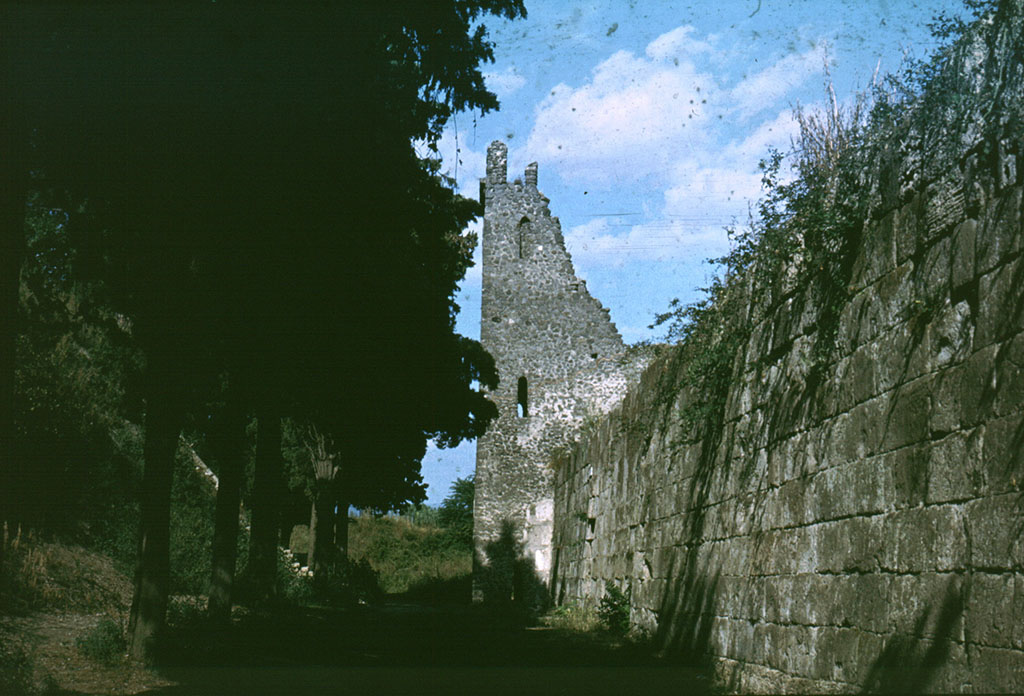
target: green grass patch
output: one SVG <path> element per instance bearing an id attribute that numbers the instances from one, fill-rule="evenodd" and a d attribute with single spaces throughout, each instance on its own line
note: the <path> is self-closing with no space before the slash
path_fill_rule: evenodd
<path id="1" fill-rule="evenodd" d="M 417 524 L 403 517 L 373 517 L 365 515 L 354 519 L 350 527 L 349 559 L 355 563 L 366 562 L 376 574 L 380 590 L 386 594 L 401 594 L 418 591 L 432 596 L 431 588 L 438 588 L 440 596 L 460 594 L 458 580 L 472 575 L 472 552 L 460 533 L 451 529 L 428 524 L 424 525 Z M 469 599 L 467 588 L 465 600 Z"/>

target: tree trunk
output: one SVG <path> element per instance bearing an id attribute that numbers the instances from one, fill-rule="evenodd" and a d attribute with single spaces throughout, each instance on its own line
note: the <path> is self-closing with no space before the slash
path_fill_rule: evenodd
<path id="1" fill-rule="evenodd" d="M 225 623 L 230 619 L 237 550 L 237 540 L 239 524 L 240 490 L 244 468 L 245 446 L 245 423 L 244 412 L 229 398 L 224 415 L 224 421 L 215 437 L 216 454 L 220 465 L 220 472 L 215 515 L 215 527 L 212 545 L 212 568 L 208 607 L 209 618 L 216 623 Z"/>
<path id="2" fill-rule="evenodd" d="M 145 466 L 140 505 L 140 534 L 134 593 L 129 624 L 130 655 L 135 659 L 146 660 L 152 657 L 154 646 L 164 628 L 169 586 L 170 496 L 173 473 L 173 465 L 180 429 L 180 405 L 175 395 L 166 389 L 150 388 L 147 398 L 147 405 L 144 452 Z M 150 371 L 159 370 L 151 361 Z"/>
<path id="3" fill-rule="evenodd" d="M 24 216 L 27 173 L 23 155 L 25 130 L 19 117 L 19 100 L 8 91 L 0 108 L 0 173 L 0 285 L 0 565 L 2 565 L 4 552 L 4 530 L 10 516 L 10 496 L 15 478 L 13 469 L 17 464 L 14 437 L 14 413 L 15 355 L 19 298 L 19 274 L 25 249 Z M 11 86 L 13 66 L 11 51 L 5 40 L 6 50 L 0 48 L 0 80 Z"/>
<path id="4" fill-rule="evenodd" d="M 281 418 L 277 408 L 264 404 L 257 411 L 258 429 L 255 476 L 252 500 L 252 509 L 248 575 L 256 600 L 262 600 L 271 596 L 275 590 L 278 539 L 279 533 L 279 503 L 282 493 Z"/>
<path id="5" fill-rule="evenodd" d="M 317 544 L 317 534 L 318 518 L 316 501 L 311 502 L 311 508 L 309 528 L 306 564 L 307 568 L 312 569 L 314 565 L 315 555 L 315 551 Z"/>
<path id="6" fill-rule="evenodd" d="M 346 563 L 348 559 L 349 535 L 348 503 L 342 494 L 339 494 L 336 499 L 337 503 L 336 507 L 332 510 L 334 538 L 334 544 L 339 560 Z"/>
<path id="7" fill-rule="evenodd" d="M 317 480 L 314 485 L 314 499 L 310 533 L 310 549 L 309 568 L 313 573 L 314 583 L 319 587 L 324 587 L 328 579 L 330 563 L 334 556 L 334 550 L 332 541 L 333 509 L 334 505 L 330 482 Z"/>

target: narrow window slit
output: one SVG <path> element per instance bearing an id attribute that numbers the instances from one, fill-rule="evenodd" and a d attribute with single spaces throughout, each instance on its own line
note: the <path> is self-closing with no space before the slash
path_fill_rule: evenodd
<path id="1" fill-rule="evenodd" d="M 518 378 L 517 393 L 517 416 L 521 418 L 528 417 L 528 387 L 526 378 L 522 376 Z"/>

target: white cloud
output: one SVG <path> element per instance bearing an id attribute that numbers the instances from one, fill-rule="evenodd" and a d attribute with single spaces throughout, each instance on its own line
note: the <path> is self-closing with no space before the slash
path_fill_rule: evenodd
<path id="1" fill-rule="evenodd" d="M 810 51 L 790 54 L 758 73 L 747 77 L 729 91 L 729 100 L 742 117 L 746 118 L 756 114 L 767 108 L 776 108 L 781 99 L 815 75 L 820 75 L 824 67 L 827 53 L 825 42 L 819 42 Z"/>
<path id="2" fill-rule="evenodd" d="M 620 50 L 596 66 L 589 81 L 575 88 L 561 83 L 537 106 L 535 125 L 526 143 L 514 157 L 541 161 L 564 181 L 583 182 L 598 189 L 610 190 L 628 181 L 637 189 L 639 203 L 652 189 L 662 191 L 661 207 L 655 211 L 642 201 L 643 213 L 639 218 L 599 217 L 571 229 L 565 237 L 578 268 L 620 267 L 633 261 L 687 263 L 727 252 L 726 226 L 746 224 L 750 207 L 761 196 L 761 174 L 757 165 L 771 146 L 786 152 L 797 129 L 788 104 L 781 101 L 820 69 L 826 52 L 821 42 L 805 53 L 788 55 L 762 71 L 728 87 L 711 69 L 722 64 L 715 37 L 699 38 L 691 26 L 681 26 L 650 41 L 642 56 Z M 772 115 L 763 121 L 754 118 L 769 108 Z"/>
<path id="3" fill-rule="evenodd" d="M 789 107 L 779 111 L 773 119 L 762 122 L 754 131 L 743 140 L 730 143 L 723 149 L 723 158 L 729 161 L 738 163 L 745 162 L 755 165 L 768 154 L 769 147 L 785 152 L 790 148 L 791 142 L 799 133 L 799 128 Z"/>
<path id="4" fill-rule="evenodd" d="M 565 237 L 567 246 L 578 267 L 621 267 L 628 263 L 639 261 L 653 261 L 662 262 L 701 261 L 710 256 L 720 255 L 727 250 L 728 240 L 722 227 L 692 224 L 685 220 L 668 218 L 656 221 L 634 225 L 613 223 L 606 218 L 595 218 L 589 222 L 571 229 Z"/>
<path id="5" fill-rule="evenodd" d="M 670 185 L 665 192 L 664 215 L 698 224 L 716 224 L 720 226 L 746 222 L 749 207 L 761 197 L 761 174 L 758 165 L 772 147 L 784 152 L 789 149 L 791 138 L 796 135 L 798 127 L 789 109 L 780 112 L 774 119 L 763 123 L 743 140 L 731 142 L 721 147 L 717 158 L 712 164 L 701 158 L 687 158 L 677 163 L 672 172 Z"/>
<path id="6" fill-rule="evenodd" d="M 677 59 L 684 56 L 700 53 L 710 53 L 713 49 L 712 44 L 714 40 L 711 36 L 707 41 L 700 41 L 692 38 L 695 32 L 695 28 L 686 24 L 677 28 L 658 37 L 647 46 L 645 52 L 648 57 L 655 60 Z"/>
<path id="7" fill-rule="evenodd" d="M 657 58 L 639 57 L 627 51 L 618 51 L 596 67 L 590 82 L 577 88 L 559 83 L 537 108 L 535 124 L 525 146 L 531 157 L 558 168 L 563 178 L 612 182 L 619 171 L 625 169 L 631 178 L 641 178 L 664 170 L 680 152 L 700 139 L 708 119 L 704 95 L 710 89 L 711 76 L 700 71 L 689 59 L 669 58 L 673 49 L 689 41 L 690 28 L 684 27 L 656 39 L 647 49 Z"/>
<path id="8" fill-rule="evenodd" d="M 746 175 L 766 153 L 766 144 L 788 148 L 788 138 L 775 138 L 772 129 L 781 123 L 777 120 L 751 126 L 763 136 L 759 139 L 746 138 L 741 154 L 725 135 L 769 108 L 774 114 L 789 107 L 784 99 L 815 74 L 819 74 L 827 53 L 822 41 L 806 52 L 791 54 L 728 88 L 711 70 L 722 61 L 716 37 L 698 38 L 692 26 L 680 26 L 650 41 L 642 55 L 620 50 L 596 66 L 589 81 L 576 87 L 559 83 L 536 108 L 535 124 L 523 148 L 526 157 L 556 169 L 563 180 L 609 186 L 624 179 L 666 181 L 682 161 L 698 167 L 713 161 L 721 169 L 721 159 L 748 158 L 740 173 Z"/>
<path id="9" fill-rule="evenodd" d="M 499 73 L 489 72 L 483 74 L 487 87 L 498 95 L 499 99 L 503 96 L 509 95 L 517 91 L 526 85 L 526 80 L 513 66 Z"/>

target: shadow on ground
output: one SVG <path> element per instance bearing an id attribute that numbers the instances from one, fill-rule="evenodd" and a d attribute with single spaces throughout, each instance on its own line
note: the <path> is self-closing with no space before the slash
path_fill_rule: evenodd
<path id="1" fill-rule="evenodd" d="M 298 609 L 285 613 L 247 616 L 217 633 L 199 623 L 178 627 L 169 636 L 159 673 L 177 684 L 150 692 L 164 696 L 192 694 L 226 695 L 379 693 L 384 694 L 479 693 L 498 694 L 622 694 L 642 690 L 649 693 L 709 693 L 709 684 L 699 671 L 660 661 L 642 646 L 616 645 L 601 636 L 566 633 L 552 629 L 523 626 L 510 618 L 477 606 L 433 606 L 395 603 L 351 609 Z"/>

